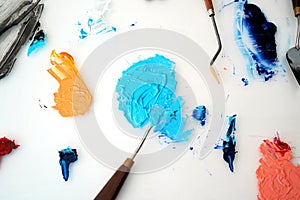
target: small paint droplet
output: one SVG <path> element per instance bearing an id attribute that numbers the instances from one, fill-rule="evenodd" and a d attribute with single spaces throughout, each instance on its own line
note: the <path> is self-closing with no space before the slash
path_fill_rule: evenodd
<path id="1" fill-rule="evenodd" d="M 194 148 L 192 147 L 188 148 L 192 151 Z"/>
<path id="2" fill-rule="evenodd" d="M 229 69 L 225 67 L 223 68 L 225 71 Z"/>
<path id="3" fill-rule="evenodd" d="M 248 79 L 244 78 L 241 79 L 244 84 L 244 86 L 247 86 L 249 83 Z"/>

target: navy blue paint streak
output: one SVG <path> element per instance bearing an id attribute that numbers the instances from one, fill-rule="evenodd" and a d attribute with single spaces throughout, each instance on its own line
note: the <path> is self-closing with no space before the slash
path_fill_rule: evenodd
<path id="1" fill-rule="evenodd" d="M 275 34 L 277 30 L 276 25 L 271 22 L 268 22 L 264 14 L 258 6 L 253 4 L 248 4 L 247 1 L 240 1 L 238 7 L 243 14 L 241 14 L 237 21 L 238 30 L 237 37 L 242 40 L 242 45 L 245 50 L 252 58 L 255 62 L 254 67 L 259 75 L 266 81 L 272 78 L 275 73 L 276 62 L 278 61 L 276 47 Z M 247 38 L 245 41 L 245 33 Z M 247 30 L 247 32 L 244 31 Z"/>
<path id="2" fill-rule="evenodd" d="M 235 149 L 236 145 L 236 141 L 234 133 L 236 129 L 235 127 L 236 121 L 236 115 L 234 115 L 229 117 L 229 127 L 226 134 L 226 138 L 223 142 L 223 158 L 228 164 L 231 171 L 232 172 L 234 171 L 233 162 L 235 158 L 235 154 L 238 152 Z"/>
<path id="3" fill-rule="evenodd" d="M 63 177 L 65 181 L 67 181 L 69 177 L 69 167 L 70 163 L 77 161 L 78 157 L 78 155 L 76 149 L 72 149 L 69 147 L 60 151 L 59 150 L 59 155 L 60 159 L 59 162 L 61 166 L 62 172 Z"/>

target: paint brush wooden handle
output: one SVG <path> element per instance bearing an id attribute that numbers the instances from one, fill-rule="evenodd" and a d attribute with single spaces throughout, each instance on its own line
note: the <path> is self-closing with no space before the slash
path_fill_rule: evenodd
<path id="1" fill-rule="evenodd" d="M 295 16 L 298 17 L 296 16 L 300 15 L 300 0 L 292 0 L 293 7 Z"/>
<path id="2" fill-rule="evenodd" d="M 122 187 L 122 186 L 126 179 L 134 162 L 131 158 L 127 158 L 125 161 L 114 174 L 102 189 L 95 198 L 94 200 L 114 200 L 117 196 Z"/>
<path id="3" fill-rule="evenodd" d="M 212 0 L 204 0 L 206 8 L 209 14 L 209 16 L 213 15 L 214 13 L 214 9 L 213 5 Z"/>

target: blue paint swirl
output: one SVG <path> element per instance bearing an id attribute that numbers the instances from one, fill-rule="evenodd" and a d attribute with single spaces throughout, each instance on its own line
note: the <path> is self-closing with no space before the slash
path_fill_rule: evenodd
<path id="1" fill-rule="evenodd" d="M 183 131 L 186 121 L 182 116 L 182 108 L 184 104 L 182 97 L 177 97 L 175 91 L 177 82 L 175 78 L 175 62 L 161 55 L 156 54 L 154 57 L 151 57 L 132 64 L 127 70 L 123 71 L 122 76 L 118 81 L 116 88 L 118 94 L 119 110 L 123 111 L 124 115 L 130 124 L 135 128 L 141 128 L 148 124 L 155 127 L 154 131 L 162 134 L 175 141 L 187 141 L 192 130 Z"/>
<path id="2" fill-rule="evenodd" d="M 242 0 L 237 3 L 236 10 L 237 16 L 235 25 L 236 31 L 236 39 L 238 46 L 243 54 L 247 58 L 249 63 L 248 67 L 248 72 L 250 76 L 254 78 L 254 75 L 257 75 L 267 81 L 273 77 L 278 71 L 277 66 L 278 59 L 277 56 L 275 36 L 277 29 L 276 25 L 273 23 L 268 21 L 261 9 L 257 5 L 249 4 L 247 0 Z"/>
<path id="3" fill-rule="evenodd" d="M 69 165 L 74 162 L 77 161 L 78 157 L 76 149 L 73 149 L 69 147 L 65 148 L 67 149 L 61 149 L 63 150 L 59 151 L 59 156 L 60 158 L 59 163 L 61 167 L 63 177 L 65 181 L 67 181 L 69 177 Z"/>
<path id="4" fill-rule="evenodd" d="M 44 30 L 39 30 L 35 35 L 32 42 L 29 47 L 27 52 L 27 56 L 29 56 L 35 51 L 40 48 L 45 46 L 46 40 L 46 34 Z"/>
<path id="5" fill-rule="evenodd" d="M 199 121 L 201 126 L 204 126 L 206 122 L 207 110 L 205 106 L 203 105 L 201 105 L 197 107 L 193 110 L 192 115 L 193 118 Z"/>

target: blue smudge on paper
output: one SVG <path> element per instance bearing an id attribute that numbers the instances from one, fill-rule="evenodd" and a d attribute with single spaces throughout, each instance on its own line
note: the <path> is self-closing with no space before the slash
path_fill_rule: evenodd
<path id="1" fill-rule="evenodd" d="M 28 49 L 27 56 L 30 56 L 33 52 L 42 47 L 45 46 L 46 40 L 46 34 L 44 30 L 39 30 L 34 36 L 33 40 Z"/>
<path id="2" fill-rule="evenodd" d="M 277 56 L 275 36 L 277 29 L 276 25 L 268 21 L 264 14 L 258 6 L 253 4 L 248 4 L 247 0 L 242 0 L 237 3 L 236 7 L 236 11 L 237 15 L 235 26 L 236 30 L 236 39 L 238 46 L 243 54 L 248 60 L 248 64 L 247 69 L 250 77 L 257 75 L 267 81 L 273 77 L 278 71 L 277 66 L 278 59 Z"/>
<path id="3" fill-rule="evenodd" d="M 234 171 L 233 162 L 235 157 L 236 151 L 235 149 L 236 145 L 235 130 L 236 130 L 235 126 L 236 120 L 236 115 L 234 115 L 229 117 L 229 127 L 226 134 L 226 138 L 223 142 L 223 159 L 228 163 L 229 167 L 232 172 Z"/>
<path id="4" fill-rule="evenodd" d="M 192 115 L 192 117 L 198 121 L 199 121 L 201 126 L 204 126 L 206 122 L 207 116 L 207 112 L 208 114 L 206 107 L 203 105 L 201 105 L 197 107 L 193 110 Z"/>
<path id="5" fill-rule="evenodd" d="M 244 83 L 244 87 L 245 86 L 249 85 L 249 82 L 247 78 L 243 78 L 240 80 Z"/>
<path id="6" fill-rule="evenodd" d="M 233 162 L 235 158 L 235 154 L 238 152 L 235 149 L 236 145 L 235 130 L 236 130 L 235 126 L 236 122 L 236 115 L 233 115 L 228 117 L 228 127 L 225 138 L 219 141 L 223 144 L 218 144 L 213 148 L 218 149 L 222 149 L 223 151 L 223 159 L 228 163 L 230 171 L 233 172 L 234 172 Z"/>
<path id="7" fill-rule="evenodd" d="M 133 63 L 127 70 L 123 71 L 122 76 L 118 81 L 116 88 L 118 95 L 119 108 L 124 114 L 129 123 L 136 128 L 141 128 L 148 124 L 155 127 L 154 131 L 162 134 L 175 141 L 187 141 L 192 131 L 193 130 L 183 131 L 186 121 L 186 119 L 182 117 L 182 110 L 184 103 L 182 97 L 176 97 L 175 91 L 177 82 L 175 78 L 175 63 L 169 59 L 161 55 L 156 54 L 155 56 Z"/>
<path id="8" fill-rule="evenodd" d="M 76 149 L 73 149 L 69 147 L 65 148 L 67 149 L 61 149 L 63 150 L 59 151 L 59 156 L 60 158 L 59 163 L 61 167 L 63 177 L 65 181 L 67 181 L 69 177 L 69 165 L 74 162 L 77 161 L 78 157 Z"/>
<path id="9" fill-rule="evenodd" d="M 107 33 L 112 32 L 116 32 L 116 28 L 107 23 L 106 20 L 100 17 L 95 18 L 91 17 L 88 17 L 88 18 L 84 20 L 84 22 L 79 21 L 77 22 L 77 26 L 79 33 L 79 38 L 82 39 L 86 38 L 86 37 L 94 35 L 98 35 Z"/>

